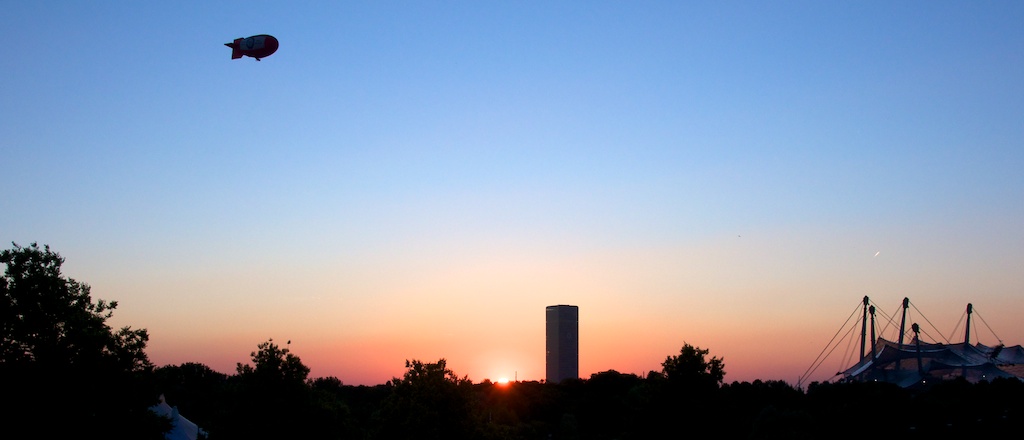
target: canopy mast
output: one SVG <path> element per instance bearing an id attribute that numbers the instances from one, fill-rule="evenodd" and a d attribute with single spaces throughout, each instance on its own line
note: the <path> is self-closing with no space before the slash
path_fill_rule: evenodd
<path id="1" fill-rule="evenodd" d="M 903 309 L 902 314 L 900 327 L 900 331 L 898 337 L 898 348 L 899 352 L 902 352 L 903 346 L 905 327 L 906 315 L 909 304 L 909 298 L 905 297 L 902 304 Z M 901 359 L 897 357 L 895 368 L 896 372 L 900 370 Z"/>
<path id="2" fill-rule="evenodd" d="M 866 347 L 867 327 L 868 313 L 869 297 L 864 295 L 863 302 L 863 312 L 862 325 L 861 336 L 860 355 L 860 359 L 863 359 L 865 356 Z"/>
<path id="3" fill-rule="evenodd" d="M 870 305 L 869 311 L 871 318 L 871 349 L 872 359 L 875 359 L 877 357 L 876 350 L 876 336 L 875 307 Z"/>
<path id="4" fill-rule="evenodd" d="M 920 339 L 920 326 L 916 323 L 912 323 L 912 329 L 915 334 L 916 354 L 919 374 L 923 377 L 924 375 L 923 361 L 921 356 Z"/>
<path id="5" fill-rule="evenodd" d="M 875 307 L 873 305 L 869 307 L 869 311 L 871 318 L 871 358 L 872 356 L 871 365 L 871 371 L 875 370 L 877 367 L 877 363 L 876 361 L 878 356 L 877 351 L 876 336 Z"/>
<path id="6" fill-rule="evenodd" d="M 973 307 L 971 303 L 968 303 L 966 311 L 967 315 L 965 334 L 965 338 L 964 341 L 966 345 L 970 345 L 970 338 L 971 320 L 971 316 L 973 311 Z"/>

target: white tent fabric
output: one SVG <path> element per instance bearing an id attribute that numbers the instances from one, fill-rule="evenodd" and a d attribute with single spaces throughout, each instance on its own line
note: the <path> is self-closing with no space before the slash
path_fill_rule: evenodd
<path id="1" fill-rule="evenodd" d="M 159 403 L 149 409 L 159 415 L 170 419 L 172 423 L 172 429 L 165 434 L 165 439 L 170 440 L 197 440 L 200 434 L 205 435 L 207 434 L 194 423 L 179 414 L 177 407 L 172 407 L 166 403 L 164 396 L 161 394 Z"/>
<path id="2" fill-rule="evenodd" d="M 981 344 L 971 345 L 965 343 L 951 344 L 936 344 L 911 342 L 900 345 L 894 342 L 879 338 L 876 342 L 872 351 L 857 363 L 843 372 L 843 376 L 852 380 L 874 380 L 895 383 L 904 387 L 910 386 L 928 379 L 949 379 L 961 376 L 971 382 L 990 380 L 999 377 L 1018 377 L 1012 367 L 1019 363 L 1024 363 L 1024 351 L 1021 346 L 1005 347 L 988 347 Z"/>

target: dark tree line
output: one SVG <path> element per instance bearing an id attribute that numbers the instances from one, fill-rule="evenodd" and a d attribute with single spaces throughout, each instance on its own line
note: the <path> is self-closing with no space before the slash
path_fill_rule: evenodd
<path id="1" fill-rule="evenodd" d="M 144 351 L 148 338 L 148 332 L 129 328 L 113 329 L 106 324 L 118 302 L 93 301 L 88 285 L 63 276 L 61 272 L 62 258 L 48 247 L 40 248 L 35 244 L 25 248 L 14 244 L 12 249 L 0 251 L 0 260 L 6 267 L 0 283 L 0 385 L 3 404 L 0 416 L 6 427 L 19 427 L 32 438 L 74 438 L 86 433 L 101 433 L 108 438 L 162 438 L 160 431 L 169 427 L 166 422 L 153 416 L 148 407 L 158 401 L 146 381 L 153 368 Z"/>
<path id="2" fill-rule="evenodd" d="M 973 384 L 962 381 L 942 382 L 928 388 L 911 390 L 884 383 L 816 383 L 804 392 L 780 381 L 726 382 L 713 390 L 691 396 L 677 394 L 658 371 L 645 377 L 608 370 L 583 379 L 552 383 L 530 381 L 501 384 L 489 382 L 473 383 L 452 373 L 443 359 L 430 363 L 411 361 L 405 376 L 377 386 L 349 386 L 333 378 L 307 380 L 306 395 L 275 402 L 262 402 L 275 417 L 258 416 L 239 400 L 239 377 L 214 373 L 196 363 L 157 368 L 160 379 L 180 386 L 167 394 L 188 416 L 211 433 L 211 438 L 232 439 L 273 434 L 298 438 L 351 439 L 632 439 L 700 437 L 710 432 L 723 438 L 775 439 L 860 438 L 870 435 L 907 438 L 948 438 L 953 435 L 966 435 L 972 438 L 1009 432 L 1024 420 L 1024 385 L 1017 379 L 1001 379 Z M 211 373 L 219 378 L 214 382 L 205 381 Z"/>
<path id="3" fill-rule="evenodd" d="M 853 438 L 867 436 L 922 438 L 944 438 L 953 435 L 982 436 L 1009 432 L 1024 421 L 1024 383 L 1013 378 L 984 382 L 948 381 L 907 389 L 884 383 L 816 383 L 801 391 L 782 381 L 725 382 L 725 360 L 709 356 L 711 351 L 684 343 L 678 355 L 667 356 L 660 369 L 642 376 L 609 370 L 585 378 L 554 383 L 530 381 L 501 384 L 484 381 L 478 384 L 456 374 L 442 358 L 435 362 L 407 361 L 404 375 L 377 386 L 347 386 L 335 377 L 312 378 L 300 358 L 271 340 L 258 344 L 248 363 L 238 363 L 234 374 L 224 374 L 198 363 L 154 367 L 145 355 L 146 330 L 112 329 L 106 323 L 117 303 L 92 300 L 88 286 L 60 274 L 61 256 L 36 244 L 0 251 L 6 269 L 0 284 L 0 312 L 3 320 L 0 347 L 0 381 L 4 411 L 0 412 L 7 426 L 29 426 L 31 437 L 161 438 L 170 425 L 147 410 L 162 396 L 216 440 L 266 438 L 339 439 L 609 439 L 685 438 L 712 435 L 725 438 Z"/>

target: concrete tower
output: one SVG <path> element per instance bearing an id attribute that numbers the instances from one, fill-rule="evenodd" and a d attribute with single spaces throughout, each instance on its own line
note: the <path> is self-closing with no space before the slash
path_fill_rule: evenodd
<path id="1" fill-rule="evenodd" d="M 546 307 L 546 381 L 550 383 L 556 383 L 570 378 L 575 379 L 579 377 L 578 356 L 579 351 L 578 324 L 578 307 L 571 305 L 557 305 Z"/>

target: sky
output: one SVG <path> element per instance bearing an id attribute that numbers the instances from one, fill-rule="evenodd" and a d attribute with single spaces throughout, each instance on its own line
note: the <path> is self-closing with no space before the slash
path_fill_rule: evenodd
<path id="1" fill-rule="evenodd" d="M 473 380 L 544 380 L 544 308 L 559 303 L 579 306 L 580 377 L 607 370 L 645 375 L 688 343 L 724 360 L 727 381 L 826 380 L 845 366 L 839 353 L 807 376 L 808 369 L 866 295 L 891 316 L 906 296 L 939 335 L 953 336 L 968 302 L 985 323 L 971 337 L 985 344 L 1024 344 L 1024 88 L 1024 3 L 1009 1 L 816 2 L 643 1 L 101 2 L 7 2 L 0 17 L 4 40 L 0 53 L 0 242 L 47 245 L 66 258 L 64 274 L 91 286 L 93 298 L 119 302 L 111 324 L 149 330 L 148 357 L 158 366 L 197 362 L 231 375 L 268 338 L 289 349 L 318 377 L 335 376 L 347 384 L 377 385 L 404 374 L 405 360 L 446 360 L 450 369 Z M 269 58 L 232 60 L 226 42 L 258 33 L 277 36 L 281 48 Z"/>

